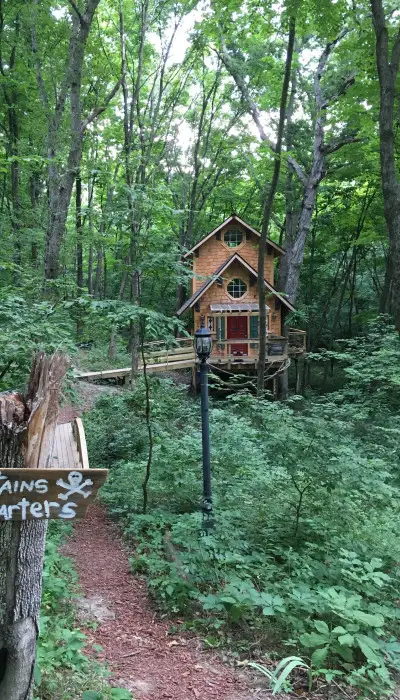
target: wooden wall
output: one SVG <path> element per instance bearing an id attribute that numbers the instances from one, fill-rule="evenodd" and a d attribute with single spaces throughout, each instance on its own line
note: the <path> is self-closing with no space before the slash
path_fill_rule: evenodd
<path id="1" fill-rule="evenodd" d="M 221 240 L 217 240 L 216 235 L 213 236 L 198 249 L 199 255 L 193 255 L 193 272 L 202 277 L 197 279 L 194 277 L 192 281 L 192 293 L 196 292 L 208 278 L 230 257 L 236 252 L 252 267 L 256 270 L 258 269 L 258 237 L 250 233 L 250 238 L 246 240 L 246 233 L 243 229 L 243 243 L 239 246 L 235 248 L 229 248 L 223 243 L 224 235 L 226 229 L 221 229 Z M 272 253 L 265 256 L 265 278 L 270 284 L 274 285 L 274 257 Z M 230 228 L 242 228 L 236 224 Z M 229 269 L 226 274 L 230 273 Z"/>
<path id="2" fill-rule="evenodd" d="M 222 287 L 215 281 L 199 301 L 200 311 L 194 311 L 194 330 L 201 325 L 201 316 L 204 316 L 206 323 L 208 316 L 225 316 L 225 330 L 227 327 L 226 314 L 211 313 L 209 304 L 228 303 L 258 303 L 257 279 L 240 263 L 235 263 L 222 274 Z M 229 226 L 221 230 L 220 241 L 215 234 L 198 249 L 199 256 L 193 255 L 193 272 L 200 277 L 192 279 L 192 293 L 198 290 L 228 258 L 237 253 L 252 267 L 256 270 L 258 269 L 258 249 L 259 241 L 258 237 L 251 233 L 247 235 L 245 230 L 240 225 L 232 224 L 231 228 L 242 228 L 243 232 L 243 243 L 234 249 L 224 245 L 224 234 Z M 268 315 L 268 329 L 271 334 L 280 335 L 282 331 L 281 322 L 281 302 L 267 292 L 267 304 L 270 308 Z M 230 281 L 237 276 L 247 284 L 247 293 L 241 298 L 236 300 L 231 298 L 227 291 L 227 286 Z M 270 251 L 265 257 L 265 278 L 270 284 L 274 285 L 274 254 Z M 249 342 L 249 355 L 257 356 L 258 346 L 251 348 Z M 239 315 L 249 317 L 256 314 L 251 314 L 247 312 L 237 313 L 233 312 L 232 315 Z M 248 321 L 249 337 L 250 339 L 250 321 Z M 216 341 L 216 328 L 213 335 Z"/>
<path id="3" fill-rule="evenodd" d="M 194 329 L 199 328 L 202 314 L 207 321 L 207 316 L 212 315 L 217 316 L 210 311 L 210 304 L 227 303 L 258 303 L 257 280 L 239 263 L 235 263 L 224 272 L 222 286 L 218 286 L 217 282 L 214 282 L 210 288 L 206 291 L 199 301 L 200 307 L 200 312 L 194 312 Z M 278 299 L 278 308 L 275 308 L 276 297 L 272 295 L 269 296 L 267 291 L 267 304 L 270 308 L 268 315 L 268 324 L 269 332 L 277 335 L 281 335 L 281 304 Z M 227 292 L 227 286 L 232 278 L 239 277 L 247 284 L 247 293 L 241 298 L 236 300 L 231 298 Z M 232 315 L 251 315 L 243 312 L 242 314 L 232 313 Z"/>

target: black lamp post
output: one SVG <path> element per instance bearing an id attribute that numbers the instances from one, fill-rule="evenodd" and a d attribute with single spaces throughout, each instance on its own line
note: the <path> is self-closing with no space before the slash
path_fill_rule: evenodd
<path id="1" fill-rule="evenodd" d="M 213 528 L 212 511 L 212 497 L 211 478 L 210 455 L 209 416 L 208 377 L 208 366 L 207 362 L 212 350 L 212 339 L 211 332 L 204 325 L 204 320 L 202 317 L 201 326 L 194 334 L 194 347 L 200 362 L 201 398 L 202 438 L 203 470 L 203 526 L 206 532 Z"/>

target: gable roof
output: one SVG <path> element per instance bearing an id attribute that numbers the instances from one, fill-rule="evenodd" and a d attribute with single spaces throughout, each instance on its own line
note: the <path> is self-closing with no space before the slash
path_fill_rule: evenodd
<path id="1" fill-rule="evenodd" d="M 212 277 L 201 286 L 182 306 L 177 312 L 177 316 L 181 315 L 189 308 L 191 308 L 216 281 L 231 264 L 236 261 L 243 265 L 247 270 L 257 278 L 259 277 L 255 269 L 251 266 L 237 253 L 236 253 L 231 256 L 213 273 Z M 283 296 L 268 282 L 264 280 L 266 288 L 273 294 L 291 311 L 295 310 L 294 306 Z"/>
<path id="2" fill-rule="evenodd" d="M 261 234 L 235 214 L 234 214 L 229 217 L 221 224 L 208 234 L 202 239 L 190 250 L 182 257 L 187 258 L 196 250 L 214 235 L 219 232 L 222 228 L 231 223 L 238 223 L 246 229 L 260 238 Z M 275 242 L 268 238 L 267 240 L 267 244 L 272 247 L 277 255 L 281 255 L 285 254 L 285 250 Z"/>

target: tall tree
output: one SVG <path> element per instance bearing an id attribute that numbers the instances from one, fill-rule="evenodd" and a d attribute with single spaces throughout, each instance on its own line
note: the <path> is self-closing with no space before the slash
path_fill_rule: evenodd
<path id="1" fill-rule="evenodd" d="M 45 268 L 45 279 L 56 279 L 59 271 L 59 258 L 61 246 L 66 230 L 66 223 L 75 179 L 78 173 L 81 161 L 84 135 L 87 128 L 105 109 L 119 88 L 119 80 L 104 99 L 102 105 L 95 107 L 82 119 L 82 79 L 86 46 L 96 10 L 101 0 L 87 0 L 82 12 L 73 0 L 69 0 L 71 11 L 71 26 L 65 67 L 54 105 L 47 88 L 38 41 L 37 24 L 37 12 L 32 23 L 31 37 L 39 94 L 47 119 L 47 130 L 46 145 L 48 164 L 48 217 L 46 237 Z M 67 150 L 67 159 L 63 167 L 61 154 L 66 144 Z M 68 105 L 69 107 L 69 125 L 65 128 L 65 118 Z M 34 0 L 36 8 L 39 4 L 39 0 Z"/>
<path id="2" fill-rule="evenodd" d="M 2 564 L 0 571 L 0 697 L 9 700 L 30 700 L 33 686 L 33 677 L 41 600 L 43 558 L 47 526 L 47 522 L 33 520 L 25 522 L 1 522 L 0 527 L 0 557 Z M 60 387 L 67 368 L 66 357 L 56 355 L 50 358 L 40 354 L 34 358 L 27 394 L 23 396 L 15 392 L 0 395 L 0 457 L 2 466 L 9 468 L 51 468 L 51 453 L 57 419 Z"/>
<path id="3" fill-rule="evenodd" d="M 258 259 L 258 287 L 259 309 L 259 350 L 257 384 L 257 392 L 261 397 L 264 393 L 265 379 L 266 345 L 266 293 L 264 280 L 265 276 L 265 256 L 267 245 L 267 238 L 273 210 L 274 200 L 278 185 L 281 163 L 282 146 L 290 80 L 296 31 L 296 22 L 294 17 L 290 17 L 288 38 L 283 83 L 279 111 L 279 118 L 274 156 L 274 167 L 271 181 L 265 201 L 264 208 Z"/>
<path id="4" fill-rule="evenodd" d="M 20 14 L 21 8 L 16 7 L 13 23 L 11 50 L 8 56 L 3 56 L 3 52 L 0 48 L 0 71 L 2 78 L 2 90 L 7 112 L 6 132 L 7 136 L 7 150 L 10 167 L 10 217 L 14 238 L 13 242 L 14 250 L 13 260 L 16 265 L 21 265 L 21 228 L 22 224 L 21 217 L 22 213 L 20 185 L 20 131 L 19 108 L 20 101 L 18 91 L 18 81 L 15 75 L 17 56 L 20 40 Z M 5 46 L 4 35 L 5 23 L 3 5 L 3 0 L 0 0 L 0 46 Z M 14 274 L 14 280 L 18 279 Z"/>
<path id="5" fill-rule="evenodd" d="M 396 31 L 396 36 L 390 49 L 389 32 L 383 7 L 382 0 L 371 0 L 371 8 L 376 40 L 376 58 L 379 82 L 380 96 L 379 126 L 380 142 L 380 157 L 384 211 L 389 237 L 389 247 L 386 260 L 385 280 L 381 298 L 380 308 L 382 312 L 389 311 L 393 312 L 397 329 L 400 331 L 400 183 L 396 161 L 395 134 L 395 121 L 398 117 L 395 113 L 396 87 L 396 82 L 399 71 L 400 57 L 400 25 Z"/>
<path id="6" fill-rule="evenodd" d="M 326 156 L 336 152 L 346 145 L 359 140 L 357 136 L 344 128 L 343 133 L 329 143 L 325 143 L 325 130 L 327 109 L 338 100 L 354 82 L 353 73 L 344 79 L 334 92 L 329 95 L 324 94 L 321 84 L 331 52 L 347 33 L 345 29 L 331 42 L 326 45 L 320 57 L 313 81 L 313 88 L 315 104 L 314 117 L 313 156 L 308 174 L 299 162 L 289 153 L 286 158 L 289 167 L 296 175 L 302 186 L 302 201 L 295 228 L 295 237 L 293 241 L 293 222 L 291 218 L 286 219 L 286 236 L 284 244 L 287 252 L 282 261 L 283 268 L 280 272 L 281 291 L 285 292 L 292 303 L 296 302 L 305 247 L 313 216 L 318 188 L 326 173 Z M 226 48 L 223 53 L 225 65 L 235 81 L 251 116 L 258 130 L 261 140 L 269 145 L 274 154 L 276 152 L 278 144 L 270 138 L 264 126 L 260 108 L 254 100 L 242 73 L 241 67 L 229 54 Z"/>

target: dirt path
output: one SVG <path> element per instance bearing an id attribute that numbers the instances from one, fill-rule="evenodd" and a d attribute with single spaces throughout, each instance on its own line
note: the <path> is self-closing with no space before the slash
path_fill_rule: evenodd
<path id="1" fill-rule="evenodd" d="M 115 525 L 108 521 L 103 507 L 97 504 L 90 508 L 86 519 L 77 524 L 73 536 L 62 550 L 74 560 L 85 598 L 79 604 L 89 617 L 102 620 L 96 630 L 85 629 L 90 647 L 94 644 L 101 645 L 103 651 L 96 657 L 106 662 L 113 673 L 112 684 L 131 690 L 137 700 L 250 700 L 254 697 L 270 697 L 269 693 L 260 695 L 260 688 L 249 689 L 244 677 L 217 659 L 215 655 L 201 650 L 201 642 L 198 638 L 172 636 L 168 634 L 172 622 L 160 620 L 151 607 L 144 581 L 130 574 L 127 554 L 122 545 Z"/>

